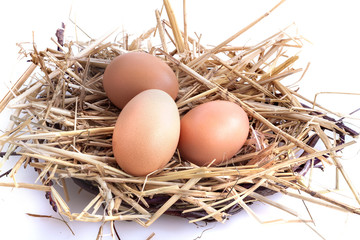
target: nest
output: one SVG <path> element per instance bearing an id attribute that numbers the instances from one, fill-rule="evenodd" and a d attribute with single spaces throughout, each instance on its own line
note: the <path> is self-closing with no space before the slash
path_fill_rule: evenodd
<path id="1" fill-rule="evenodd" d="M 292 67 L 298 59 L 298 55 L 289 56 L 289 52 L 302 48 L 303 39 L 287 35 L 285 29 L 252 46 L 240 47 L 227 45 L 233 40 L 271 13 L 276 7 L 215 47 L 208 48 L 179 29 L 168 1 L 164 1 L 169 21 L 161 18 L 160 12 L 156 11 L 158 25 L 133 40 L 127 33 L 120 40 L 106 42 L 111 33 L 97 40 L 86 43 L 64 41 L 62 29 L 57 31 L 56 49 L 48 48 L 40 52 L 34 43 L 32 50 L 22 52 L 31 64 L 1 103 L 1 112 L 6 106 L 14 110 L 10 118 L 10 126 L 0 139 L 1 144 L 8 146 L 4 159 L 15 153 L 20 156 L 8 175 L 14 182 L 1 182 L 0 186 L 29 188 L 45 191 L 54 210 L 72 220 L 91 222 L 134 221 L 144 226 L 149 226 L 164 213 L 189 218 L 190 222 L 205 221 L 223 222 L 230 216 L 243 209 L 254 215 L 248 205 L 256 200 L 280 208 L 298 217 L 296 212 L 272 201 L 267 196 L 278 192 L 315 203 L 359 214 L 359 209 L 332 199 L 314 190 L 303 182 L 303 176 L 312 168 L 334 165 L 342 174 L 359 202 L 359 197 L 344 170 L 336 152 L 354 143 L 351 139 L 359 134 L 348 127 L 340 120 L 331 117 L 334 113 L 303 97 L 297 91 L 283 85 L 281 80 L 303 70 Z M 181 116 L 194 107 L 208 101 L 223 99 L 237 103 L 248 113 L 250 120 L 250 134 L 243 148 L 223 165 L 200 167 L 182 160 L 180 154 L 176 152 L 169 163 L 163 168 L 144 177 L 134 177 L 122 171 L 113 157 L 111 139 L 116 119 L 120 112 L 109 100 L 103 90 L 102 77 L 105 68 L 114 57 L 130 51 L 144 51 L 159 57 L 172 68 L 178 77 L 180 89 L 176 102 Z M 68 192 L 64 179 L 71 179 L 78 185 L 94 194 L 94 198 L 85 203 L 83 211 L 74 213 L 53 184 L 61 182 L 65 197 Z M 30 166 L 38 172 L 40 184 L 15 182 L 16 171 L 22 166 Z M 313 147 L 320 141 L 326 147 L 319 151 Z M 160 39 L 159 46 L 153 45 L 151 38 Z M 302 195 L 288 189 L 294 189 L 311 195 Z"/>

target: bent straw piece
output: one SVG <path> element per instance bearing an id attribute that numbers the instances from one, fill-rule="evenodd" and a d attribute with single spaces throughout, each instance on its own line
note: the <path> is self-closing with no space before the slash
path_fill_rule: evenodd
<path id="1" fill-rule="evenodd" d="M 322 199 L 318 199 L 312 196 L 305 196 L 305 195 L 289 191 L 283 187 L 273 184 L 267 184 L 266 187 L 272 190 L 277 192 L 281 192 L 283 194 L 309 202 L 322 206 L 334 209 L 343 212 L 349 212 L 348 210 L 342 207 L 336 205 L 328 201 Z M 267 179 L 271 180 L 280 184 L 286 185 L 290 184 L 290 182 L 282 180 L 283 179 L 274 176 L 264 175 Z M 294 186 L 294 184 L 292 184 L 292 188 L 298 190 L 300 190 L 299 189 L 298 185 Z"/>
<path id="2" fill-rule="evenodd" d="M 350 92 L 317 92 L 314 97 L 314 100 L 310 103 L 312 103 L 313 107 L 314 108 L 316 101 L 317 97 L 322 94 L 332 94 L 347 95 L 351 95 L 360 96 L 360 93 L 352 92 L 348 93 Z"/>
<path id="3" fill-rule="evenodd" d="M 271 206 L 275 207 L 284 211 L 298 218 L 315 232 L 320 237 L 323 239 L 325 239 L 312 225 L 308 224 L 308 220 L 307 222 L 300 214 L 293 210 L 279 203 L 275 202 L 268 198 L 263 196 L 262 195 L 255 192 L 251 192 L 253 193 L 250 193 L 250 196 L 258 200 Z M 242 191 L 248 190 L 247 189 L 238 185 L 237 184 L 236 188 Z"/>
<path id="4" fill-rule="evenodd" d="M 354 196 L 358 203 L 360 204 L 360 198 L 359 193 L 352 182 L 350 178 L 346 172 L 343 166 L 338 158 L 339 157 L 333 157 L 334 163 L 338 170 L 340 170 L 340 171 L 348 185 Z M 360 211 L 359 212 L 360 214 Z"/>
<path id="5" fill-rule="evenodd" d="M 338 170 L 340 171 L 344 179 L 348 185 L 356 200 L 360 205 L 360 198 L 359 193 L 356 189 L 348 175 L 345 170 L 341 162 L 337 156 L 336 157 L 336 153 L 333 149 L 330 153 L 330 156 Z M 331 145 L 332 146 L 329 139 L 323 131 L 319 126 L 314 126 L 316 131 L 320 137 L 320 138 L 326 147 L 327 149 L 331 149 Z"/>
<path id="6" fill-rule="evenodd" d="M 270 177 L 266 175 L 265 177 L 278 182 L 284 186 L 292 189 L 299 190 L 308 194 L 313 198 L 317 198 L 328 203 L 340 208 L 344 211 L 345 211 L 360 215 L 360 208 L 357 208 L 352 206 L 345 203 L 340 202 L 336 200 L 326 196 L 325 195 L 313 190 L 312 189 L 308 187 L 304 187 L 303 185 L 299 184 L 294 184 L 286 181 L 282 181 L 282 180 L 278 178 Z M 282 187 L 281 187 L 276 191 L 280 191 L 285 193 L 286 194 L 294 195 Z M 280 186 L 275 186 L 275 188 L 279 187 Z"/>
<path id="7" fill-rule="evenodd" d="M 290 89 L 288 89 L 291 93 L 292 94 L 304 100 L 312 105 L 311 109 L 315 110 L 316 113 L 318 111 L 314 108 L 317 107 L 328 113 L 329 113 L 341 118 L 347 118 L 352 119 L 352 115 L 348 115 L 344 116 L 344 115 L 337 112 L 331 111 L 331 110 L 326 108 L 315 102 L 312 101 L 314 100 L 310 100 L 301 95 L 297 92 Z M 348 132 L 355 136 L 359 135 L 359 133 L 351 129 L 350 129 L 346 126 L 344 126 Z M 359 119 L 357 118 L 353 118 L 354 119 Z M 347 93 L 350 94 L 352 93 Z"/>

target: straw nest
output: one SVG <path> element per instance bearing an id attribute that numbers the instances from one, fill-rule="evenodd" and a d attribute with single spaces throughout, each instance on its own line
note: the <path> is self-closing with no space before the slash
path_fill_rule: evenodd
<path id="1" fill-rule="evenodd" d="M 283 85 L 281 80 L 303 70 L 292 67 L 298 56 L 288 56 L 289 50 L 302 48 L 303 39 L 289 36 L 285 29 L 252 46 L 240 47 L 227 45 L 233 40 L 271 13 L 277 6 L 214 48 L 207 48 L 189 36 L 179 28 L 168 1 L 164 1 L 168 20 L 161 18 L 160 11 L 156 11 L 157 26 L 133 40 L 125 32 L 122 38 L 111 42 L 105 41 L 113 32 L 97 40 L 87 43 L 63 41 L 63 30 L 57 30 L 57 50 L 49 48 L 39 52 L 35 44 L 30 52 L 22 52 L 30 61 L 29 67 L 1 103 L 1 111 L 6 107 L 14 109 L 10 119 L 10 126 L 0 139 L 0 144 L 8 146 L 4 159 L 13 154 L 21 155 L 19 160 L 7 174 L 14 182 L 1 182 L 0 186 L 29 188 L 46 191 L 53 209 L 72 220 L 91 222 L 129 220 L 148 226 L 164 213 L 189 218 L 191 222 L 202 221 L 214 221 L 223 222 L 231 215 L 242 209 L 254 216 L 248 204 L 254 201 L 259 201 L 282 209 L 299 218 L 296 212 L 270 200 L 265 196 L 278 192 L 322 205 L 359 214 L 359 209 L 337 201 L 313 190 L 301 180 L 311 168 L 335 165 L 346 181 L 359 202 L 359 197 L 344 170 L 336 152 L 354 143 L 345 140 L 345 136 L 350 136 L 350 140 L 358 134 L 339 121 L 329 116 L 332 112 L 303 97 L 295 91 Z M 210 100 L 223 99 L 237 103 L 248 113 L 250 120 L 250 133 L 245 145 L 236 156 L 223 165 L 200 167 L 182 160 L 177 151 L 169 163 L 163 168 L 145 177 L 134 177 L 127 174 L 118 167 L 113 156 L 111 141 L 114 125 L 120 110 L 111 104 L 103 90 L 102 76 L 107 65 L 114 57 L 129 51 L 145 51 L 155 55 L 167 63 L 175 72 L 179 80 L 180 90 L 176 102 L 181 116 L 197 105 Z M 52 184 L 61 183 L 66 196 L 67 190 L 64 179 L 72 179 L 83 188 L 94 193 L 94 198 L 84 203 L 84 210 L 75 214 Z M 37 170 L 39 183 L 20 183 L 15 181 L 16 172 L 20 167 L 29 165 Z M 319 141 L 325 145 L 324 150 L 317 150 L 313 147 Z M 162 44 L 154 47 L 150 39 L 158 38 Z M 309 194 L 300 194 L 288 189 L 295 189 Z"/>

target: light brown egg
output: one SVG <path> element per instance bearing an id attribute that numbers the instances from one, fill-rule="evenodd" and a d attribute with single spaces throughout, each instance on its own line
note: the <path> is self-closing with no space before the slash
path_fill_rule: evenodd
<path id="1" fill-rule="evenodd" d="M 249 131 L 249 122 L 248 117 L 244 110 L 238 105 L 228 101 L 219 100 L 205 103 L 194 108 L 184 115 L 182 119 L 181 118 L 180 137 L 178 147 L 181 157 L 199 166 L 205 166 L 209 164 L 215 159 L 214 166 L 233 157 L 240 149 L 246 141 Z"/>
<path id="2" fill-rule="evenodd" d="M 103 77 L 103 87 L 108 97 L 114 105 L 122 109 L 132 98 L 141 92 L 148 89 L 159 89 L 165 91 L 174 99 L 176 99 L 178 93 L 179 87 L 177 78 L 171 68 L 162 60 L 150 54 L 142 52 L 131 52 L 115 57 L 105 70 Z"/>
<path id="3" fill-rule="evenodd" d="M 177 107 L 173 99 L 168 94 L 163 91 L 154 89 L 144 91 L 132 98 L 122 110 L 115 125 L 112 141 L 113 151 L 115 158 L 121 169 L 130 174 L 136 176 L 144 176 L 166 165 L 172 157 L 176 149 L 178 143 L 180 131 L 180 119 Z"/>

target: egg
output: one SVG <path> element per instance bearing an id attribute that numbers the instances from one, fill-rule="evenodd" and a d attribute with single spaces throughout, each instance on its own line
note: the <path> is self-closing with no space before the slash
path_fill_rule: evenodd
<path id="1" fill-rule="evenodd" d="M 112 146 L 115 159 L 122 170 L 134 176 L 144 176 L 152 172 L 165 166 L 171 159 L 177 147 L 180 133 L 180 116 L 176 105 L 173 99 L 168 94 L 161 90 L 155 89 L 150 89 L 140 93 L 130 100 L 122 110 L 119 115 L 115 125 L 112 140 Z"/>
<path id="2" fill-rule="evenodd" d="M 238 105 L 232 102 L 221 100 L 217 100 L 204 103 L 192 109 L 183 116 L 181 120 L 180 131 L 180 137 L 178 147 L 181 158 L 189 161 L 199 166 L 206 166 L 214 160 L 213 164 L 217 165 L 232 158 L 240 149 L 246 141 L 249 131 L 249 120 L 245 111 Z"/>
<path id="3" fill-rule="evenodd" d="M 106 68 L 103 77 L 103 86 L 106 94 L 112 103 L 121 109 L 135 96 L 144 90 L 153 89 L 159 89 L 164 91 L 170 95 L 174 99 L 176 99 L 178 93 L 179 87 L 177 78 L 172 69 L 162 60 L 150 54 L 143 52 L 129 52 L 115 57 Z"/>

